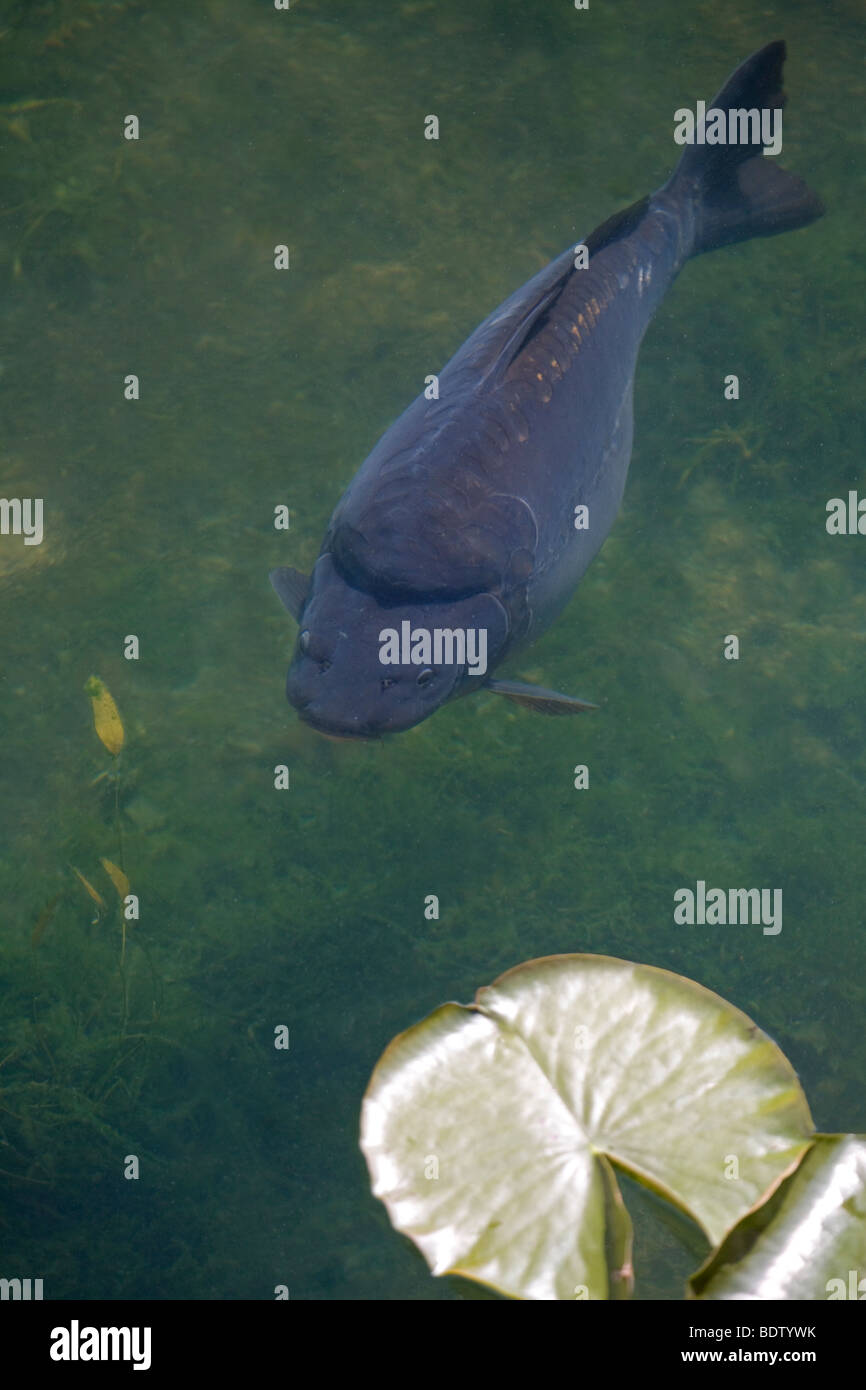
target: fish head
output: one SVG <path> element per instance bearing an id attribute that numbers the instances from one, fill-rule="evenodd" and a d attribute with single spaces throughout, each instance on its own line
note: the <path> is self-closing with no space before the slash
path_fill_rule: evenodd
<path id="1" fill-rule="evenodd" d="M 508 632 L 507 612 L 497 598 L 489 593 L 426 602 L 372 594 L 345 581 L 328 553 L 317 560 L 306 601 L 299 617 L 300 630 L 287 678 L 287 698 L 307 724 L 331 737 L 369 739 L 406 730 L 425 720 L 446 701 L 482 684 L 487 670 L 504 646 Z"/>

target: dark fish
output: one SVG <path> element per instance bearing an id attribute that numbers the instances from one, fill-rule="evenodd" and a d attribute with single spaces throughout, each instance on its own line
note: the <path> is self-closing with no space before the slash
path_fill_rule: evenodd
<path id="1" fill-rule="evenodd" d="M 336 506 L 311 577 L 285 566 L 271 573 L 274 588 L 301 628 L 287 680 L 287 696 L 304 720 L 322 732 L 342 737 L 372 737 L 413 727 L 447 701 L 483 687 L 550 714 L 591 709 L 585 701 L 491 676 L 491 671 L 545 630 L 564 606 L 607 535 L 619 510 L 631 454 L 633 377 L 638 349 L 651 316 L 688 258 L 727 244 L 795 229 L 822 215 L 822 204 L 801 179 L 784 171 L 755 144 L 688 145 L 673 175 L 660 190 L 602 224 L 586 241 L 589 268 L 577 268 L 571 247 L 516 292 L 478 328 L 441 372 L 437 401 L 420 396 L 382 437 Z M 735 72 L 712 104 L 713 109 L 780 109 L 785 44 L 775 41 L 752 56 Z"/>

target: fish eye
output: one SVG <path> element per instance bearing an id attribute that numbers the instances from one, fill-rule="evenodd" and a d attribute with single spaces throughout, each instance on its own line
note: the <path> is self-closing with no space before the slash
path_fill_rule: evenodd
<path id="1" fill-rule="evenodd" d="M 424 668 L 419 674 L 416 681 L 417 685 L 422 687 L 428 685 L 436 673 L 430 668 Z"/>
<path id="2" fill-rule="evenodd" d="M 309 652 L 310 640 L 310 634 L 309 630 L 303 630 L 300 634 L 298 640 L 298 647 L 302 654 L 306 654 Z"/>

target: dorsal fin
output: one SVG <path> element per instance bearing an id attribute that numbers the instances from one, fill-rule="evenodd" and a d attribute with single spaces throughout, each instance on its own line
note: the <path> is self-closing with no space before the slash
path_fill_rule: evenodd
<path id="1" fill-rule="evenodd" d="M 505 371 L 524 351 L 531 341 L 543 331 L 559 298 L 575 272 L 572 264 L 544 298 L 520 325 L 518 330 L 513 336 L 513 344 L 507 345 L 500 363 L 500 372 Z M 611 216 L 588 236 L 583 244 L 587 247 L 590 260 L 602 250 L 631 234 L 645 214 L 649 200 L 647 196 L 629 207 Z"/>
<path id="2" fill-rule="evenodd" d="M 573 265 L 568 265 L 559 279 L 555 281 L 521 321 L 517 324 L 509 338 L 502 344 L 494 364 L 495 378 L 502 378 L 510 366 L 523 351 L 528 342 L 537 335 L 548 320 L 554 306 L 560 297 L 573 271 Z"/>
<path id="3" fill-rule="evenodd" d="M 647 195 L 628 207 L 614 214 L 595 229 L 585 241 L 590 257 L 617 241 L 621 240 L 632 233 L 645 215 L 650 199 Z"/>

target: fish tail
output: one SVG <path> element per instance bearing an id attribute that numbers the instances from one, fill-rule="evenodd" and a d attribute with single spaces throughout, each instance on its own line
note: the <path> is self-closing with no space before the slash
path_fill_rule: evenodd
<path id="1" fill-rule="evenodd" d="M 695 255 L 754 237 L 774 235 L 804 226 L 824 214 L 823 204 L 801 178 L 780 168 L 773 157 L 763 156 L 767 142 L 762 122 L 760 143 L 691 144 L 687 147 L 666 188 L 668 192 L 693 202 L 694 242 L 691 253 Z M 747 112 L 771 112 L 774 124 L 786 100 L 781 81 L 787 45 L 775 40 L 748 58 L 732 75 L 706 110 L 737 111 L 741 129 L 750 129 Z"/>

